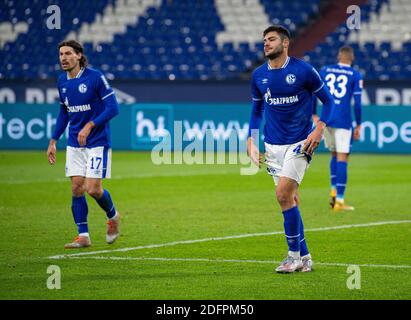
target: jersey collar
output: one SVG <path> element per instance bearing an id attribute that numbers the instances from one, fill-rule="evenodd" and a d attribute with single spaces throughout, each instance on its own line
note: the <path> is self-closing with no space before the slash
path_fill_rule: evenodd
<path id="1" fill-rule="evenodd" d="M 268 62 L 267 61 L 268 70 L 284 69 L 288 64 L 290 59 L 290 57 L 287 57 L 286 61 L 284 62 L 283 66 L 282 66 L 279 68 L 272 68 Z"/>
<path id="2" fill-rule="evenodd" d="M 67 74 L 67 80 L 73 79 L 76 78 L 80 78 L 83 73 L 85 69 L 86 68 L 81 68 L 77 75 L 73 78 L 70 78 L 68 71 L 66 74 Z"/>
<path id="3" fill-rule="evenodd" d="M 338 63 L 339 66 L 347 67 L 351 67 L 351 65 L 342 63 Z"/>

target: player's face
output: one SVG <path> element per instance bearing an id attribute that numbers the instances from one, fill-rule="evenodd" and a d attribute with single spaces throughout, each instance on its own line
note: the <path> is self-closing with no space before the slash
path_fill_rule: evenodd
<path id="1" fill-rule="evenodd" d="M 264 53 L 266 57 L 272 60 L 280 56 L 284 51 L 284 47 L 286 39 L 282 40 L 280 36 L 277 32 L 273 31 L 275 32 L 270 32 L 266 34 L 263 40 L 264 42 Z"/>
<path id="2" fill-rule="evenodd" d="M 59 51 L 59 57 L 61 66 L 64 71 L 70 71 L 74 69 L 78 66 L 79 66 L 79 62 L 81 57 L 81 53 L 77 54 L 72 47 L 66 46 L 62 46 Z"/>

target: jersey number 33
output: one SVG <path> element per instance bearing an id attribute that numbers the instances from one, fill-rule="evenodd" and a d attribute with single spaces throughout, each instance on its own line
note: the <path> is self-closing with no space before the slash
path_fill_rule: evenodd
<path id="1" fill-rule="evenodd" d="M 330 73 L 325 76 L 326 83 L 329 89 L 331 94 L 335 97 L 340 99 L 344 97 L 347 91 L 347 87 L 346 86 L 348 82 L 348 77 L 345 75 L 340 75 L 336 76 L 335 74 L 331 73 Z"/>

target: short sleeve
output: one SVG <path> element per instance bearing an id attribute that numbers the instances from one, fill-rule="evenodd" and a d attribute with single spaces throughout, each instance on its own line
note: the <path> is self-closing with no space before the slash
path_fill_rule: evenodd
<path id="1" fill-rule="evenodd" d="M 324 85 L 324 83 L 320 75 L 314 67 L 310 66 L 309 66 L 307 71 L 306 72 L 306 87 L 310 92 L 315 93 L 316 93 L 321 90 Z"/>
<path id="2" fill-rule="evenodd" d="M 97 94 L 101 100 L 103 100 L 110 96 L 114 94 L 114 92 L 112 88 L 110 86 L 107 80 L 103 74 L 102 73 L 98 73 L 96 77 L 96 88 Z"/>

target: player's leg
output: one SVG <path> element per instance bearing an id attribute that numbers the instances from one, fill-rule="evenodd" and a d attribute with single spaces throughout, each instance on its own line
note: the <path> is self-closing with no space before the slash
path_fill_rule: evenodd
<path id="1" fill-rule="evenodd" d="M 304 225 L 300 214 L 300 255 L 302 260 L 303 266 L 301 270 L 303 272 L 308 272 L 312 271 L 313 265 L 313 263 L 311 255 L 309 252 L 305 237 L 304 229 Z M 300 199 L 298 191 L 298 189 L 294 197 L 295 202 L 297 207 L 298 207 L 300 203 Z"/>
<path id="2" fill-rule="evenodd" d="M 335 128 L 333 128 L 327 127 L 325 131 L 324 132 L 324 140 L 326 148 L 331 151 L 330 170 L 330 180 L 331 184 L 330 197 L 330 204 L 331 208 L 333 208 L 335 203 L 336 195 L 336 188 L 337 166 L 337 158 L 336 145 L 335 132 Z"/>
<path id="3" fill-rule="evenodd" d="M 294 200 L 295 208 L 296 212 L 298 209 L 299 223 L 299 230 L 300 238 L 299 236 L 300 250 L 300 254 L 302 263 L 302 267 L 300 269 L 296 269 L 297 271 L 308 272 L 312 271 L 313 263 L 311 255 L 309 252 L 305 237 L 304 230 L 304 226 L 301 215 L 299 212 L 298 206 L 300 201 L 299 202 L 298 185 L 296 191 L 295 189 Z M 284 268 L 280 266 L 278 272 L 279 272 Z M 287 217 L 284 217 L 284 222 L 286 218 Z"/>
<path id="4" fill-rule="evenodd" d="M 347 170 L 348 166 L 348 158 L 350 150 L 351 137 L 352 131 L 345 129 L 336 129 L 336 139 L 337 161 L 337 179 L 336 183 L 337 189 L 336 202 L 334 208 L 335 211 L 350 210 L 354 210 L 354 208 L 345 204 L 344 197 L 348 178 L 348 174 Z"/>
<path id="5" fill-rule="evenodd" d="M 100 207 L 105 211 L 107 218 L 107 228 L 106 239 L 107 243 L 112 244 L 118 238 L 120 233 L 119 231 L 120 215 L 114 205 L 109 191 L 103 188 L 102 179 L 105 178 L 110 178 L 111 168 L 111 150 L 104 147 L 98 147 L 96 148 L 88 149 L 88 160 L 86 186 L 87 193 L 94 198 Z"/>
<path id="6" fill-rule="evenodd" d="M 299 271 L 305 272 L 309 272 L 312 271 L 313 265 L 313 261 L 306 242 L 304 230 L 304 226 L 301 215 L 300 216 L 300 254 L 303 266 L 302 267 Z"/>
<path id="7" fill-rule="evenodd" d="M 287 229 L 286 234 L 292 236 L 297 231 L 291 229 L 301 227 L 301 217 L 299 213 L 298 206 L 299 201 L 298 186 L 296 182 L 301 180 L 308 165 L 306 158 L 297 151 L 299 159 L 297 164 L 291 164 L 289 161 L 290 155 L 287 156 L 287 151 L 291 150 L 301 150 L 302 142 L 299 149 L 298 144 L 294 145 L 292 149 L 288 146 L 281 146 L 265 144 L 265 161 L 268 173 L 272 176 L 276 187 L 276 195 L 282 209 L 284 218 L 284 227 Z M 292 272 L 302 267 L 296 259 L 287 254 L 287 258 L 283 262 L 276 270 L 278 272 Z M 299 238 L 293 244 L 292 250 L 297 250 L 291 255 L 299 256 L 299 250 L 297 246 L 306 245 L 305 241 L 302 243 Z M 285 170 L 283 169 L 285 161 L 287 164 Z M 291 158 L 296 154 L 292 153 Z M 293 178 L 286 177 L 291 175 Z"/>
<path id="8" fill-rule="evenodd" d="M 72 202 L 72 206 L 71 206 L 73 217 L 78 229 L 78 235 L 72 242 L 65 245 L 66 249 L 87 247 L 91 245 L 88 229 L 87 217 L 88 213 L 88 208 L 85 195 L 86 189 L 85 183 L 86 163 L 86 158 L 82 148 L 67 147 L 66 158 L 66 176 L 71 178 Z"/>
<path id="9" fill-rule="evenodd" d="M 300 236 L 301 218 L 300 213 L 295 201 L 295 195 L 297 194 L 298 184 L 296 181 L 284 176 L 280 176 L 276 191 L 277 200 L 282 210 L 284 221 L 284 229 L 288 247 L 288 254 L 285 260 L 276 269 L 277 272 L 286 273 L 290 273 L 302 268 L 302 263 L 300 255 Z"/>
<path id="10" fill-rule="evenodd" d="M 298 238 L 300 249 L 300 254 L 302 262 L 302 267 L 295 270 L 299 271 L 303 271 L 307 272 L 312 270 L 312 259 L 310 254 L 308 248 L 304 233 L 304 226 L 298 205 L 299 205 L 299 201 L 298 188 L 302 181 L 305 173 L 309 166 L 310 159 L 299 151 L 301 150 L 298 146 L 302 145 L 303 141 L 289 147 L 286 153 L 281 173 L 279 174 L 281 178 L 287 178 L 281 181 L 288 182 L 287 184 L 292 187 L 290 192 L 294 192 L 294 202 L 288 201 L 281 205 L 281 201 L 279 201 L 283 211 L 292 206 L 286 213 L 295 213 L 295 215 L 299 217 L 298 224 L 299 222 L 299 238 Z M 281 193 L 282 187 L 279 181 L 277 189 L 277 194 Z M 284 215 L 284 219 L 288 218 Z"/>
<path id="11" fill-rule="evenodd" d="M 331 152 L 330 169 L 330 179 L 331 183 L 330 198 L 330 204 L 331 208 L 333 208 L 335 204 L 337 192 L 337 153 L 334 151 L 335 152 Z"/>
<path id="12" fill-rule="evenodd" d="M 312 271 L 313 264 L 311 255 L 309 252 L 305 237 L 304 230 L 304 225 L 300 214 L 300 255 L 302 260 L 303 266 L 302 270 L 300 271 L 307 272 Z M 297 189 L 294 199 L 297 207 L 298 207 L 300 203 L 300 199 L 299 194 Z"/>
<path id="13" fill-rule="evenodd" d="M 107 226 L 106 239 L 107 243 L 112 244 L 119 237 L 120 233 L 119 231 L 120 215 L 117 211 L 114 205 L 109 192 L 103 188 L 102 183 L 102 179 L 94 178 L 87 178 L 87 193 L 94 198 L 101 208 L 105 211 L 107 218 Z"/>
<path id="14" fill-rule="evenodd" d="M 87 178 L 87 193 L 95 199 L 98 204 L 105 212 L 108 219 L 113 219 L 116 214 L 116 210 L 114 205 L 110 194 L 108 190 L 104 189 L 102 183 L 102 179 L 98 178 Z"/>

